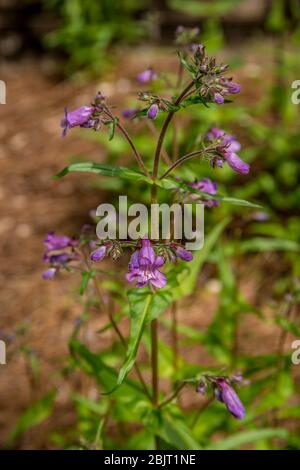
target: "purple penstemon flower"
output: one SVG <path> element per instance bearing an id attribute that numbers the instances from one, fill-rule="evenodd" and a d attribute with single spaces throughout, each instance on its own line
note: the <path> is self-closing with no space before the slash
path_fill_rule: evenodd
<path id="1" fill-rule="evenodd" d="M 96 108 L 92 106 L 82 106 L 73 111 L 67 111 L 67 108 L 65 108 L 65 115 L 61 122 L 61 126 L 63 129 L 62 136 L 64 137 L 66 134 L 68 129 L 79 126 L 87 128 L 88 127 L 93 127 L 95 122 L 92 118 L 93 115 L 96 110 Z"/>
<path id="2" fill-rule="evenodd" d="M 173 242 L 170 245 L 176 256 L 184 261 L 188 261 L 188 262 L 193 260 L 193 256 L 191 252 L 185 249 L 185 248 L 178 244 Z"/>
<path id="3" fill-rule="evenodd" d="M 240 92 L 241 88 L 240 84 L 237 83 L 232 81 L 232 78 L 222 77 L 221 77 L 213 93 L 213 99 L 216 104 L 223 104 L 225 100 L 225 97 L 230 94 L 237 94 Z"/>
<path id="4" fill-rule="evenodd" d="M 211 162 L 212 166 L 222 166 L 222 160 L 228 164 L 232 169 L 238 173 L 242 174 L 246 174 L 250 171 L 250 166 L 240 158 L 237 154 L 241 147 L 240 143 L 237 140 L 234 136 L 227 134 L 221 129 L 214 127 L 207 133 L 207 137 L 211 142 L 216 141 L 220 143 L 217 147 L 218 155 L 212 158 Z"/>
<path id="5" fill-rule="evenodd" d="M 141 83 L 148 83 L 152 81 L 157 79 L 157 73 L 152 69 L 154 68 L 149 67 L 149 68 L 143 71 L 136 76 L 137 80 Z"/>
<path id="6" fill-rule="evenodd" d="M 106 255 L 107 250 L 107 246 L 103 245 L 102 245 L 91 253 L 90 258 L 93 262 L 98 262 L 102 260 L 103 260 Z"/>
<path id="7" fill-rule="evenodd" d="M 157 256 L 151 244 L 150 240 L 146 239 L 141 239 L 141 248 L 137 250 L 132 254 L 129 265 L 129 270 L 125 278 L 130 282 L 137 281 L 136 287 L 140 288 L 143 287 L 149 283 L 158 288 L 163 288 L 167 283 L 166 276 L 157 269 L 164 265 L 165 261 L 162 256 Z"/>
<path id="8" fill-rule="evenodd" d="M 245 409 L 237 394 L 234 389 L 230 386 L 224 378 L 217 378 L 215 385 L 215 396 L 220 402 L 224 403 L 228 411 L 237 419 L 243 419 L 245 415 Z"/>
<path id="9" fill-rule="evenodd" d="M 73 247 L 77 246 L 78 242 L 78 241 L 65 236 L 56 235 L 54 232 L 48 232 L 48 233 L 44 241 L 45 246 L 47 251 L 61 250 L 66 248 L 69 247 Z"/>
<path id="10" fill-rule="evenodd" d="M 191 187 L 198 190 L 211 195 L 215 195 L 217 192 L 218 186 L 216 182 L 214 182 L 208 178 L 204 178 L 202 179 L 189 184 Z M 204 199 L 200 201 L 207 207 L 218 206 L 219 202 L 215 200 L 211 199 Z"/>

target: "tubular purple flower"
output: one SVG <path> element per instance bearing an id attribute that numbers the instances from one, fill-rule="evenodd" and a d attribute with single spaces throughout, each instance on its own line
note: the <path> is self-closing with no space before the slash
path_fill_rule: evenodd
<path id="1" fill-rule="evenodd" d="M 83 127 L 93 127 L 94 121 L 90 118 L 96 110 L 96 108 L 92 106 L 82 106 L 71 112 L 67 112 L 67 108 L 65 108 L 65 115 L 61 122 L 61 126 L 63 129 L 62 136 L 64 137 L 66 134 L 68 129 L 78 126 Z"/>
<path id="2" fill-rule="evenodd" d="M 240 158 L 237 154 L 228 152 L 224 156 L 225 159 L 228 164 L 232 169 L 238 173 L 243 174 L 248 174 L 250 169 L 250 166 Z"/>
<path id="3" fill-rule="evenodd" d="M 191 187 L 207 193 L 213 195 L 217 193 L 218 186 L 216 182 L 214 182 L 208 178 L 204 178 L 200 180 L 190 184 Z"/>
<path id="4" fill-rule="evenodd" d="M 165 259 L 161 256 L 156 256 L 153 248 L 152 248 L 150 240 L 146 239 L 141 239 L 142 247 L 134 252 L 131 257 L 129 265 L 129 270 L 125 278 L 130 282 L 137 281 L 136 287 L 140 288 L 143 287 L 149 283 L 158 288 L 163 288 L 166 284 L 166 276 L 157 269 L 165 264 Z"/>
<path id="5" fill-rule="evenodd" d="M 240 84 L 234 82 L 230 82 L 228 85 L 228 92 L 231 94 L 236 94 L 240 93 L 241 89 L 241 88 Z"/>
<path id="6" fill-rule="evenodd" d="M 234 136 L 227 134 L 221 129 L 214 127 L 207 133 L 208 140 L 212 141 L 216 140 L 220 141 L 220 145 L 218 145 L 217 150 L 222 156 L 218 155 L 212 158 L 211 162 L 212 166 L 223 166 L 219 163 L 222 157 L 235 172 L 242 174 L 246 174 L 250 171 L 250 166 L 239 157 L 236 152 L 237 152 L 241 149 L 241 145 Z"/>
<path id="7" fill-rule="evenodd" d="M 189 184 L 193 188 L 211 195 L 215 195 L 217 192 L 218 186 L 216 182 L 214 182 L 208 178 L 203 178 L 203 179 Z M 207 207 L 218 206 L 219 202 L 215 200 L 211 199 L 207 200 L 205 199 L 202 201 L 204 205 L 209 206 Z"/>
<path id="8" fill-rule="evenodd" d="M 51 251 L 64 249 L 68 247 L 73 247 L 77 246 L 78 242 L 66 236 L 61 236 L 57 235 L 53 232 L 49 232 L 46 237 L 44 241 L 45 246 L 47 251 Z"/>
<path id="9" fill-rule="evenodd" d="M 229 412 L 237 419 L 243 419 L 245 415 L 245 409 L 238 396 L 232 387 L 227 383 L 225 379 L 219 378 L 216 383 L 215 395 L 218 400 L 224 403 Z"/>
<path id="10" fill-rule="evenodd" d="M 101 261 L 105 257 L 107 249 L 108 248 L 104 245 L 101 246 L 91 253 L 90 258 L 93 262 L 97 262 Z"/>
<path id="11" fill-rule="evenodd" d="M 156 117 L 158 113 L 159 109 L 157 104 L 155 103 L 151 105 L 148 110 L 147 114 L 148 118 L 154 120 Z"/>
<path id="12" fill-rule="evenodd" d="M 172 242 L 171 247 L 174 251 L 177 257 L 183 260 L 184 261 L 188 261 L 188 262 L 193 260 L 193 256 L 191 252 L 187 250 L 180 245 Z"/>
<path id="13" fill-rule="evenodd" d="M 148 83 L 152 81 L 157 79 L 157 74 L 152 68 L 148 68 L 137 75 L 137 80 L 141 83 Z"/>

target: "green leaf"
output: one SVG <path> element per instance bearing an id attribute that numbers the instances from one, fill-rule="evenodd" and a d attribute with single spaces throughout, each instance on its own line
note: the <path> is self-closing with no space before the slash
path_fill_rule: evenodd
<path id="1" fill-rule="evenodd" d="M 292 321 L 285 317 L 281 316 L 277 316 L 276 320 L 277 324 L 283 328 L 286 331 L 293 334 L 294 335 L 298 338 L 300 337 L 300 327 Z"/>
<path id="2" fill-rule="evenodd" d="M 128 291 L 128 297 L 130 309 L 131 325 L 130 336 L 125 361 L 120 370 L 117 383 L 120 385 L 133 366 L 135 361 L 140 341 L 145 328 L 149 322 L 157 318 L 168 306 L 172 301 L 172 295 L 168 289 L 160 289 L 154 295 L 147 289 L 132 289 Z"/>
<path id="3" fill-rule="evenodd" d="M 199 444 L 195 439 L 192 434 L 189 428 L 180 417 L 174 416 L 164 410 L 160 417 L 159 428 L 158 426 L 157 432 L 158 436 L 171 445 L 180 450 L 200 450 L 201 448 Z"/>
<path id="4" fill-rule="evenodd" d="M 182 53 L 178 52 L 179 59 L 184 68 L 194 77 L 195 69 L 195 68 L 192 64 L 188 63 L 188 62 Z"/>
<path id="5" fill-rule="evenodd" d="M 92 173 L 104 176 L 117 177 L 127 180 L 132 180 L 138 182 L 144 182 L 150 185 L 154 185 L 154 181 L 150 178 L 138 171 L 123 167 L 114 167 L 110 165 L 91 162 L 84 162 L 80 163 L 74 163 L 65 168 L 54 177 L 55 180 L 65 176 L 70 173 L 75 172 L 85 172 Z M 231 197 L 216 195 L 210 195 L 190 187 L 189 185 L 169 177 L 160 180 L 156 180 L 156 184 L 163 189 L 172 190 L 180 190 L 199 195 L 204 199 L 209 200 L 215 200 L 236 205 L 259 209 L 263 208 L 260 205 L 241 199 Z"/>
<path id="6" fill-rule="evenodd" d="M 229 203 L 235 205 L 261 209 L 263 207 L 259 205 L 246 200 L 231 197 L 216 195 L 210 195 L 198 190 L 191 187 L 187 184 L 176 180 L 170 177 L 167 177 L 160 180 L 156 181 L 156 184 L 164 189 L 173 190 L 179 189 L 190 193 L 200 195 L 203 199 L 208 200 L 217 200 L 223 202 Z"/>
<path id="7" fill-rule="evenodd" d="M 195 94 L 184 100 L 180 105 L 181 108 L 185 108 L 189 106 L 198 104 L 202 104 L 206 107 L 209 108 L 208 104 L 207 103 L 211 102 L 210 100 L 203 97 L 199 94 Z"/>
<path id="8" fill-rule="evenodd" d="M 287 439 L 288 437 L 288 431 L 284 429 L 278 428 L 268 428 L 264 429 L 260 429 L 247 431 L 243 431 L 212 444 L 204 450 L 226 450 L 237 449 L 244 445 L 253 443 L 260 440 L 276 438 Z"/>
<path id="9" fill-rule="evenodd" d="M 113 120 L 108 123 L 109 135 L 109 141 L 111 141 L 113 139 L 115 132 L 116 121 L 115 119 Z"/>
<path id="10" fill-rule="evenodd" d="M 29 429 L 39 424 L 49 417 L 53 409 L 54 401 L 56 395 L 56 391 L 52 390 L 44 396 L 39 400 L 33 403 L 24 413 L 19 419 L 17 423 L 9 434 L 8 439 L 7 437 L 6 445 L 10 447 L 15 441 L 19 436 Z"/>
<path id="11" fill-rule="evenodd" d="M 95 274 L 96 271 L 94 270 L 90 270 L 92 271 L 85 271 L 81 273 L 82 278 L 81 281 L 79 289 L 80 296 L 84 294 L 86 290 L 90 279 L 92 279 Z"/>
<path id="12" fill-rule="evenodd" d="M 122 167 L 116 167 L 106 164 L 102 164 L 91 162 L 83 162 L 81 163 L 74 163 L 66 167 L 53 178 L 58 179 L 65 176 L 70 173 L 75 172 L 85 172 L 92 173 L 105 176 L 113 177 L 117 177 L 128 180 L 143 181 L 153 185 L 153 181 L 149 178 L 148 178 L 138 171 L 132 170 L 128 168 Z"/>
<path id="13" fill-rule="evenodd" d="M 94 354 L 83 344 L 72 336 L 69 345 L 71 353 L 76 360 L 76 365 L 80 366 L 86 373 L 94 377 L 98 384 L 102 386 L 105 391 L 109 392 L 116 386 L 117 374 L 115 370 L 104 362 L 100 354 Z M 144 391 L 133 381 L 126 379 L 123 384 L 122 390 L 120 393 L 121 398 L 127 394 L 134 397 L 144 398 Z"/>

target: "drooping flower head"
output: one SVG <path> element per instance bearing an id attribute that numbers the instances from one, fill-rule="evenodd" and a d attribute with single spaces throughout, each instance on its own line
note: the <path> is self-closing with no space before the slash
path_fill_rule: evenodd
<path id="1" fill-rule="evenodd" d="M 245 409 L 242 403 L 234 389 L 233 390 L 232 384 L 243 383 L 245 384 L 248 381 L 244 381 L 242 374 L 238 373 L 229 377 L 221 376 L 216 376 L 205 374 L 203 375 L 198 383 L 196 388 L 196 392 L 204 395 L 207 393 L 209 383 L 216 399 L 225 405 L 228 411 L 237 419 L 243 419 L 245 415 Z"/>
<path id="2" fill-rule="evenodd" d="M 142 288 L 149 283 L 158 288 L 163 288 L 166 284 L 166 278 L 164 274 L 160 272 L 158 268 L 162 267 L 165 262 L 164 258 L 161 256 L 157 256 L 149 240 L 145 238 L 141 240 L 141 248 L 136 250 L 132 255 L 130 260 L 128 273 L 126 275 L 128 282 L 137 281 L 136 287 Z"/>
<path id="3" fill-rule="evenodd" d="M 92 106 L 82 106 L 73 111 L 69 111 L 65 107 L 65 115 L 61 122 L 61 126 L 63 129 L 62 136 L 64 137 L 66 134 L 68 129 L 73 128 L 78 126 L 88 128 L 93 126 L 95 121 L 91 118 L 96 110 L 96 108 Z"/>
<path id="4" fill-rule="evenodd" d="M 170 245 L 176 257 L 181 259 L 184 261 L 188 261 L 188 262 L 193 260 L 193 256 L 191 252 L 187 250 L 179 244 L 174 242 L 173 241 Z"/>
<path id="5" fill-rule="evenodd" d="M 225 379 L 221 378 L 216 380 L 215 396 L 220 402 L 224 403 L 228 411 L 237 419 L 243 419 L 245 415 L 245 409 L 237 394 L 233 388 L 229 385 Z"/>
<path id="6" fill-rule="evenodd" d="M 240 158 L 237 154 L 241 147 L 240 143 L 237 140 L 234 136 L 227 134 L 221 129 L 214 127 L 207 133 L 207 138 L 212 142 L 216 141 L 217 145 L 217 155 L 211 159 L 212 166 L 217 166 L 222 167 L 223 162 L 226 162 L 232 169 L 238 173 L 242 174 L 246 174 L 250 171 L 250 166 Z"/>

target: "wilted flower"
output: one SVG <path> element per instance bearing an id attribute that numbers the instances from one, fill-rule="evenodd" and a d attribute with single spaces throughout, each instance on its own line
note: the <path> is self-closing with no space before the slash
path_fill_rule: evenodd
<path id="1" fill-rule="evenodd" d="M 94 121 L 92 118 L 93 114 L 96 110 L 96 108 L 92 106 L 82 106 L 71 112 L 67 112 L 67 108 L 65 108 L 65 115 L 61 122 L 61 126 L 63 129 L 62 137 L 66 135 L 68 129 L 79 126 L 82 127 L 93 127 Z"/>
<path id="2" fill-rule="evenodd" d="M 157 269 L 164 265 L 165 261 L 162 256 L 157 256 L 151 244 L 150 240 L 146 239 L 142 239 L 141 242 L 142 247 L 134 252 L 131 257 L 129 265 L 129 271 L 126 275 L 127 280 L 131 282 L 135 280 L 137 281 L 136 287 L 143 287 L 149 283 L 158 288 L 163 288 L 166 284 L 166 276 Z"/>
<path id="3" fill-rule="evenodd" d="M 152 81 L 157 79 L 157 74 L 158 73 L 154 72 L 153 68 L 149 67 L 149 68 L 143 71 L 136 76 L 137 80 L 142 83 L 148 83 Z"/>
<path id="4" fill-rule="evenodd" d="M 148 110 L 147 114 L 148 118 L 153 120 L 154 119 L 155 119 L 158 113 L 159 109 L 158 105 L 155 103 L 151 105 Z"/>

